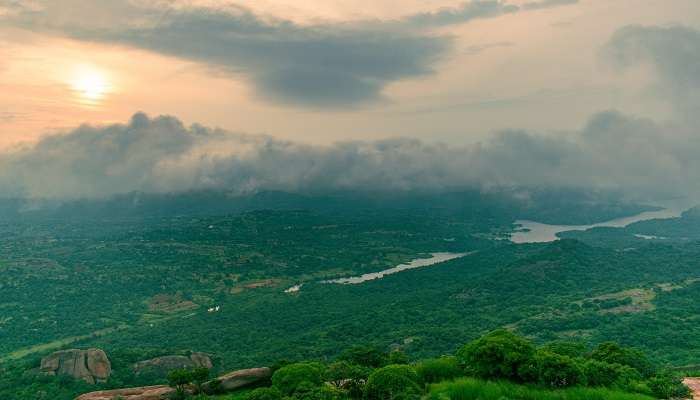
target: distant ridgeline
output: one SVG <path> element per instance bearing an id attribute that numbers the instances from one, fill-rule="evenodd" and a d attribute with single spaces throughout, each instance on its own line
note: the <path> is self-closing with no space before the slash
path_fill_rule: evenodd
<path id="1" fill-rule="evenodd" d="M 55 354 L 43 359 L 40 373 L 22 373 L 15 368 L 4 371 L 0 393 L 3 399 L 40 399 L 71 400 L 80 393 L 78 400 L 150 400 L 167 399 L 320 400 L 363 399 L 367 400 L 430 399 L 454 399 L 493 400 L 507 399 L 608 400 L 636 400 L 681 398 L 689 395 L 689 389 L 683 385 L 681 375 L 662 369 L 655 365 L 639 350 L 621 346 L 614 342 L 604 342 L 592 349 L 578 341 L 556 341 L 537 347 L 527 340 L 506 330 L 498 330 L 462 346 L 452 355 L 414 361 L 398 348 L 386 351 L 370 346 L 354 346 L 331 360 L 279 361 L 270 367 L 254 368 L 220 374 L 220 368 L 214 368 L 209 357 L 201 353 L 190 353 L 189 357 L 183 356 L 160 357 L 131 364 L 130 356 L 118 355 L 111 357 L 116 369 L 110 371 L 106 354 L 96 348 L 88 351 L 99 356 L 101 381 L 86 381 L 73 367 L 74 355 L 85 354 L 76 349 Z M 145 367 L 155 368 L 147 378 L 143 376 Z M 54 368 L 51 376 L 46 376 L 46 367 L 49 363 Z"/>
<path id="2" fill-rule="evenodd" d="M 283 192 L 267 191 L 246 195 L 235 195 L 220 191 L 199 191 L 176 193 L 132 193 L 119 195 L 105 199 L 62 200 L 42 199 L 0 199 L 0 218 L 7 220 L 28 219 L 108 219 L 138 217 L 208 216 L 232 215 L 255 210 L 307 210 L 348 214 L 370 210 L 424 210 L 440 211 L 445 214 L 487 218 L 497 218 L 502 222 L 508 223 L 516 219 L 531 219 L 544 223 L 559 224 L 588 224 L 636 214 L 657 208 L 624 203 L 615 193 L 604 194 L 573 190 L 551 190 L 520 188 L 483 191 L 478 189 L 449 192 L 338 192 L 309 195 Z"/>

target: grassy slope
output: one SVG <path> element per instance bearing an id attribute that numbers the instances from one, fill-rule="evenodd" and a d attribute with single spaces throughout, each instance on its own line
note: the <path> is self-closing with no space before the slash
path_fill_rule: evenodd
<path id="1" fill-rule="evenodd" d="M 608 389 L 582 388 L 573 388 L 558 390 L 548 390 L 540 388 L 518 385 L 506 382 L 489 382 L 468 378 L 449 382 L 444 382 L 430 386 L 429 400 L 499 400 L 509 399 L 528 400 L 649 400 L 653 398 L 639 394 L 627 393 Z"/>

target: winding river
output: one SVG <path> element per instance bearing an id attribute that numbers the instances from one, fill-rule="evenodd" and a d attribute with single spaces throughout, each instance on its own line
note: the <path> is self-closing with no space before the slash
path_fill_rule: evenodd
<path id="1" fill-rule="evenodd" d="M 510 240 L 515 243 L 535 243 L 550 242 L 558 240 L 557 234 L 561 232 L 570 231 L 583 231 L 594 228 L 605 227 L 621 228 L 640 221 L 655 219 L 664 219 L 680 217 L 685 208 L 667 208 L 660 210 L 643 212 L 633 216 L 625 217 L 590 225 L 550 225 L 527 220 L 519 220 L 514 223 L 520 227 L 516 231 L 511 234 Z"/>
<path id="2" fill-rule="evenodd" d="M 360 284 L 369 281 L 382 278 L 389 275 L 412 269 L 420 268 L 444 262 L 469 255 L 476 252 L 458 253 L 436 252 L 438 253 L 431 253 L 431 257 L 427 258 L 419 258 L 405 264 L 400 264 L 394 267 L 384 270 L 352 277 L 341 278 L 321 281 L 318 283 L 329 284 Z M 300 290 L 303 284 L 299 284 L 289 288 L 284 291 L 286 293 L 294 293 Z"/>

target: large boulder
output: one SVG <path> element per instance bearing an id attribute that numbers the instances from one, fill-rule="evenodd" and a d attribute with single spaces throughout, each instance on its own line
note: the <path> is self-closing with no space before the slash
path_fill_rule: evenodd
<path id="1" fill-rule="evenodd" d="M 105 352 L 100 349 L 91 349 L 85 350 L 71 349 L 56 352 L 42 359 L 40 367 L 40 373 L 51 376 L 69 376 L 77 380 L 82 380 L 93 385 L 97 382 L 106 382 L 111 374 L 111 364 Z"/>
<path id="2" fill-rule="evenodd" d="M 172 370 L 181 369 L 206 368 L 211 369 L 213 366 L 210 356 L 204 353 L 193 352 L 188 356 L 164 356 L 142 361 L 131 366 L 136 375 L 146 374 L 150 374 L 155 376 L 164 377 Z"/>
<path id="3" fill-rule="evenodd" d="M 228 373 L 204 384 L 203 387 L 206 391 L 220 390 L 218 391 L 226 392 L 253 385 L 260 384 L 270 379 L 272 375 L 272 370 L 266 367 L 264 368 L 256 368 L 240 370 Z"/>
<path id="4" fill-rule="evenodd" d="M 132 388 L 100 391 L 84 394 L 76 398 L 75 400 L 112 400 L 116 399 L 131 400 L 161 400 L 170 399 L 177 391 L 173 388 L 162 385 L 152 386 Z"/>

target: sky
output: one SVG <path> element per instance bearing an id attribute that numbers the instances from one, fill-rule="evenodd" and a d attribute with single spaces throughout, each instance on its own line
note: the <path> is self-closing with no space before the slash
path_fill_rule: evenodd
<path id="1" fill-rule="evenodd" d="M 127 191 L 172 191 L 214 187 L 237 191 L 268 189 L 292 190 L 373 188 L 410 189 L 440 189 L 474 185 L 566 186 L 623 191 L 637 197 L 693 195 L 700 183 L 698 121 L 700 97 L 700 1 L 689 0 L 255 0 L 0 0 L 0 191 L 10 195 L 46 197 L 99 197 Z"/>

